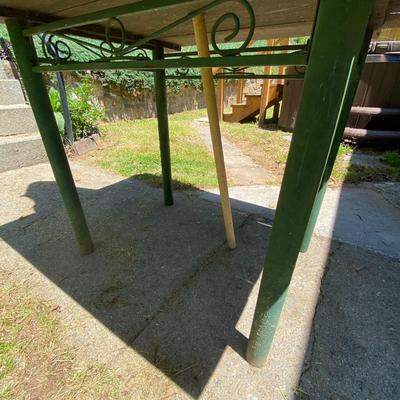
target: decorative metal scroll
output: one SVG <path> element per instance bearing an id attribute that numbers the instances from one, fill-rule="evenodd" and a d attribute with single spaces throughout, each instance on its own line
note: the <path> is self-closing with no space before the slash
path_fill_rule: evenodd
<path id="1" fill-rule="evenodd" d="M 66 61 L 70 59 L 72 54 L 70 46 L 64 41 L 54 35 L 44 34 L 40 34 L 39 37 L 41 39 L 42 49 L 44 56 L 47 60 L 53 59 L 59 61 Z"/>
<path id="2" fill-rule="evenodd" d="M 247 67 L 226 67 L 228 68 L 223 68 L 221 72 L 217 72 L 214 77 L 230 79 L 233 76 L 242 76 L 251 79 L 251 77 L 255 75 L 253 72 L 248 72 L 246 71 Z"/>
<path id="3" fill-rule="evenodd" d="M 112 18 L 107 21 L 105 32 L 105 40 L 98 44 L 93 41 L 89 41 L 75 36 L 64 34 L 43 34 L 39 35 L 41 41 L 43 54 L 46 61 L 52 63 L 60 63 L 68 61 L 72 58 L 72 50 L 70 44 L 73 43 L 87 50 L 90 61 L 134 60 L 151 60 L 145 49 L 137 47 L 132 47 L 125 55 L 120 55 L 119 52 L 126 47 L 126 36 L 124 27 L 121 21 L 116 18 Z M 117 44 L 111 37 L 110 31 L 112 23 L 116 23 L 120 30 L 120 39 Z"/>
<path id="4" fill-rule="evenodd" d="M 73 51 L 69 43 L 72 42 L 88 51 L 91 61 L 145 60 L 151 60 L 143 46 L 149 47 L 149 42 L 162 36 L 167 32 L 201 14 L 219 5 L 230 2 L 239 3 L 245 10 L 248 16 L 248 32 L 246 37 L 239 47 L 230 49 L 223 49 L 217 42 L 217 36 L 219 28 L 227 21 L 231 21 L 233 25 L 232 30 L 223 40 L 225 43 L 233 41 L 238 35 L 242 28 L 241 22 L 239 16 L 232 12 L 228 12 L 219 17 L 214 24 L 211 30 L 211 44 L 216 54 L 222 56 L 232 56 L 239 55 L 241 51 L 248 46 L 253 36 L 255 28 L 255 14 L 248 0 L 214 0 L 200 8 L 173 22 L 153 33 L 130 44 L 127 43 L 126 32 L 123 22 L 116 16 L 111 17 L 106 21 L 105 30 L 105 38 L 99 45 L 95 42 L 67 34 L 46 32 L 40 35 L 45 62 L 53 64 L 63 63 L 67 62 L 73 58 Z M 120 33 L 118 40 L 110 34 L 112 27 Z M 178 74 L 183 75 L 187 74 L 189 70 L 177 70 Z"/>

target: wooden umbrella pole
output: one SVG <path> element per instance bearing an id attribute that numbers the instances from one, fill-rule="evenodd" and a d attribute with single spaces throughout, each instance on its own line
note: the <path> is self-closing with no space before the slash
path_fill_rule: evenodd
<path id="1" fill-rule="evenodd" d="M 236 248 L 236 243 L 231 209 L 227 181 L 221 136 L 213 77 L 211 68 L 201 68 L 201 73 L 204 92 L 206 99 L 208 117 L 217 174 L 224 221 L 228 246 L 232 249 Z M 199 57 L 209 57 L 209 51 L 207 34 L 204 15 L 200 15 L 193 18 L 194 32 Z"/>

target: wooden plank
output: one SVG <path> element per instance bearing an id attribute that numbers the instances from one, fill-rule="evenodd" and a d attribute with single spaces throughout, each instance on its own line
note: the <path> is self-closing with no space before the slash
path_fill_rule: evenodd
<path id="1" fill-rule="evenodd" d="M 344 137 L 352 138 L 367 139 L 400 139 L 400 131 L 391 131 L 373 130 L 353 128 L 346 127 L 344 133 Z"/>
<path id="2" fill-rule="evenodd" d="M 228 247 L 232 249 L 236 248 L 236 242 L 230 200 L 224 158 L 221 134 L 218 115 L 213 77 L 211 68 L 201 68 L 203 88 L 206 100 L 210 132 L 216 168 L 219 187 L 222 210 Z M 193 18 L 193 23 L 198 51 L 199 57 L 209 57 L 209 46 L 204 15 L 200 15 Z"/>
<path id="3" fill-rule="evenodd" d="M 271 88 L 271 79 L 265 79 L 262 86 L 260 102 L 259 109 L 260 110 L 258 124 L 259 127 L 262 128 L 264 124 L 266 113 L 266 108 L 269 101 Z M 274 39 L 266 42 L 266 46 L 273 46 L 278 44 L 278 39 Z M 272 73 L 272 67 L 267 65 L 264 69 L 264 74 L 268 75 Z M 264 52 L 267 54 L 270 52 Z"/>
<path id="4" fill-rule="evenodd" d="M 317 0 L 291 0 L 277 1 L 249 0 L 256 15 L 256 31 L 253 39 L 267 39 L 279 37 L 289 37 L 309 35 L 311 31 L 316 8 Z M 28 11 L 49 14 L 54 18 L 61 17 L 70 17 L 130 3 L 134 3 L 141 0 L 71 0 L 67 2 L 59 0 L 0 0 L 0 16 L 2 7 L 16 9 L 24 12 Z M 211 0 L 199 0 L 189 4 L 174 7 L 173 11 L 161 9 L 157 11 L 157 19 L 154 18 L 154 12 L 145 13 L 138 18 L 134 16 L 120 16 L 125 25 L 126 31 L 133 35 L 147 35 L 209 2 Z M 376 28 L 383 30 L 390 28 L 400 28 L 400 0 L 376 0 L 375 3 L 373 16 L 370 23 Z M 180 45 L 193 45 L 195 41 L 190 21 L 163 35 L 160 39 Z M 238 14 L 242 28 L 235 41 L 242 40 L 246 36 L 248 27 L 248 19 L 244 8 L 237 2 L 231 1 L 229 5 L 229 11 Z M 206 13 L 208 32 L 219 17 L 227 12 L 228 3 L 223 3 Z M 218 40 L 222 42 L 224 37 L 232 31 L 231 21 L 226 21 L 221 26 L 219 31 Z"/>
<path id="5" fill-rule="evenodd" d="M 0 7 L 0 22 L 3 17 L 14 17 L 36 24 L 41 24 L 55 21 L 61 19 L 61 17 L 55 17 L 52 15 L 35 11 L 14 9 L 15 8 Z M 78 27 L 69 30 L 61 31 L 59 33 L 70 33 L 78 36 L 82 36 L 103 41 L 105 38 L 105 27 L 98 24 L 92 24 L 94 25 Z M 174 50 L 180 50 L 182 46 L 161 40 L 152 40 L 148 42 L 149 48 L 156 47 L 163 47 Z M 135 42 L 144 36 L 140 35 L 134 34 L 128 32 L 126 35 L 126 43 L 130 44 Z M 110 28 L 110 37 L 117 42 L 121 39 L 121 32 L 114 28 Z"/>
<path id="6" fill-rule="evenodd" d="M 392 108 L 372 107 L 365 107 L 353 106 L 351 109 L 351 113 L 357 114 L 376 115 L 400 115 L 400 108 Z"/>
<path id="7" fill-rule="evenodd" d="M 288 37 L 309 34 L 313 21 L 317 0 L 304 0 L 300 2 L 296 0 L 275 1 L 249 0 L 256 15 L 256 33 L 253 39 L 266 38 L 273 34 L 277 37 Z M 79 0 L 72 0 L 68 2 L 60 0 L 44 0 L 40 2 L 32 0 L 1 0 L 0 6 L 26 11 L 27 10 L 50 14 L 56 17 L 70 17 L 139 1 L 140 0 L 99 0 L 95 1 Z M 157 11 L 157 19 L 154 18 L 154 11 L 142 15 L 138 18 L 134 16 L 121 16 L 127 32 L 134 34 L 147 35 L 209 2 L 211 0 L 200 0 L 166 10 L 161 9 Z M 189 21 L 164 34 L 160 39 L 181 45 L 193 45 L 195 41 L 191 25 Z M 234 41 L 241 40 L 247 35 L 249 20 L 244 7 L 238 2 L 231 1 L 229 5 L 229 12 L 235 13 L 239 16 L 242 29 Z M 223 3 L 205 13 L 207 20 L 207 29 L 210 30 L 219 17 L 227 13 L 227 3 Z M 217 38 L 222 42 L 224 37 L 232 31 L 232 21 L 226 21 L 221 24 Z"/>

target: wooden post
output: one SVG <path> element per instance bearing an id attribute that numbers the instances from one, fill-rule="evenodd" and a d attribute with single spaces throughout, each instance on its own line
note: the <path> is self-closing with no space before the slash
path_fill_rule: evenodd
<path id="1" fill-rule="evenodd" d="M 221 202 L 225 226 L 226 235 L 229 248 L 234 249 L 236 245 L 228 188 L 223 152 L 221 136 L 217 109 L 217 105 L 213 77 L 211 68 L 201 68 L 201 73 L 203 86 L 206 99 L 208 117 L 214 155 L 219 186 Z M 200 15 L 193 18 L 193 22 L 195 37 L 198 53 L 200 57 L 209 57 L 209 49 L 204 15 Z"/>
<path id="2" fill-rule="evenodd" d="M 242 103 L 244 88 L 245 84 L 245 80 L 241 79 L 240 78 L 237 82 L 237 86 L 236 100 L 236 104 L 240 104 Z"/>
<path id="3" fill-rule="evenodd" d="M 283 38 L 285 39 L 281 39 L 279 44 L 282 45 L 289 45 L 289 38 Z M 278 74 L 281 75 L 284 73 L 286 67 L 282 66 L 280 66 L 279 69 Z M 277 83 L 280 84 L 284 84 L 284 79 L 279 79 Z M 287 50 L 286 50 L 281 53 L 287 53 Z"/>
<path id="4" fill-rule="evenodd" d="M 266 108 L 268 104 L 269 100 L 270 92 L 271 80 L 269 79 L 264 79 L 261 94 L 260 105 L 260 109 L 258 125 L 261 129 L 263 127 L 266 114 Z M 267 65 L 264 69 L 264 74 L 268 75 L 272 73 L 272 67 Z M 271 46 L 275 45 L 276 41 L 275 39 L 266 42 L 266 46 Z M 267 55 L 270 52 L 266 52 Z"/>
<path id="5" fill-rule="evenodd" d="M 219 121 L 222 121 L 223 120 L 224 108 L 224 81 L 223 79 L 219 79 L 217 85 L 217 109 L 218 113 Z M 216 73 L 217 72 L 218 72 L 222 69 L 217 69 Z"/>
<path id="6" fill-rule="evenodd" d="M 300 106 L 292 139 L 267 251 L 267 255 L 247 351 L 247 359 L 253 365 L 259 367 L 264 364 L 275 333 L 292 275 L 315 202 L 330 157 L 334 160 L 336 156 L 331 151 L 337 129 L 342 122 L 344 108 L 350 108 L 353 93 L 349 88 L 359 79 L 354 73 L 354 67 L 360 57 L 369 20 L 373 7 L 373 0 L 320 0 L 304 83 L 303 99 Z M 335 29 L 340 20 L 340 30 Z M 345 6 L 347 13 L 342 13 Z"/>
<path id="7" fill-rule="evenodd" d="M 358 85 L 364 65 L 373 31 L 372 30 L 368 30 L 365 36 L 363 47 L 357 60 L 357 63 L 353 66 L 351 79 L 350 80 L 336 129 L 334 138 L 329 155 L 320 187 L 315 199 L 312 211 L 308 223 L 302 243 L 301 252 L 307 252 L 322 204 L 328 186 L 328 182 L 330 178 L 343 135 L 354 98 L 357 91 Z"/>

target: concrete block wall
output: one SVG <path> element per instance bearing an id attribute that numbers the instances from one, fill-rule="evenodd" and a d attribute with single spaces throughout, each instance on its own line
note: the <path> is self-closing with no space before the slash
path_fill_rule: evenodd
<path id="1" fill-rule="evenodd" d="M 47 158 L 31 108 L 25 101 L 22 89 L 18 80 L 14 79 L 10 79 L 4 70 L 2 62 L 0 60 L 0 172 L 45 162 Z"/>

